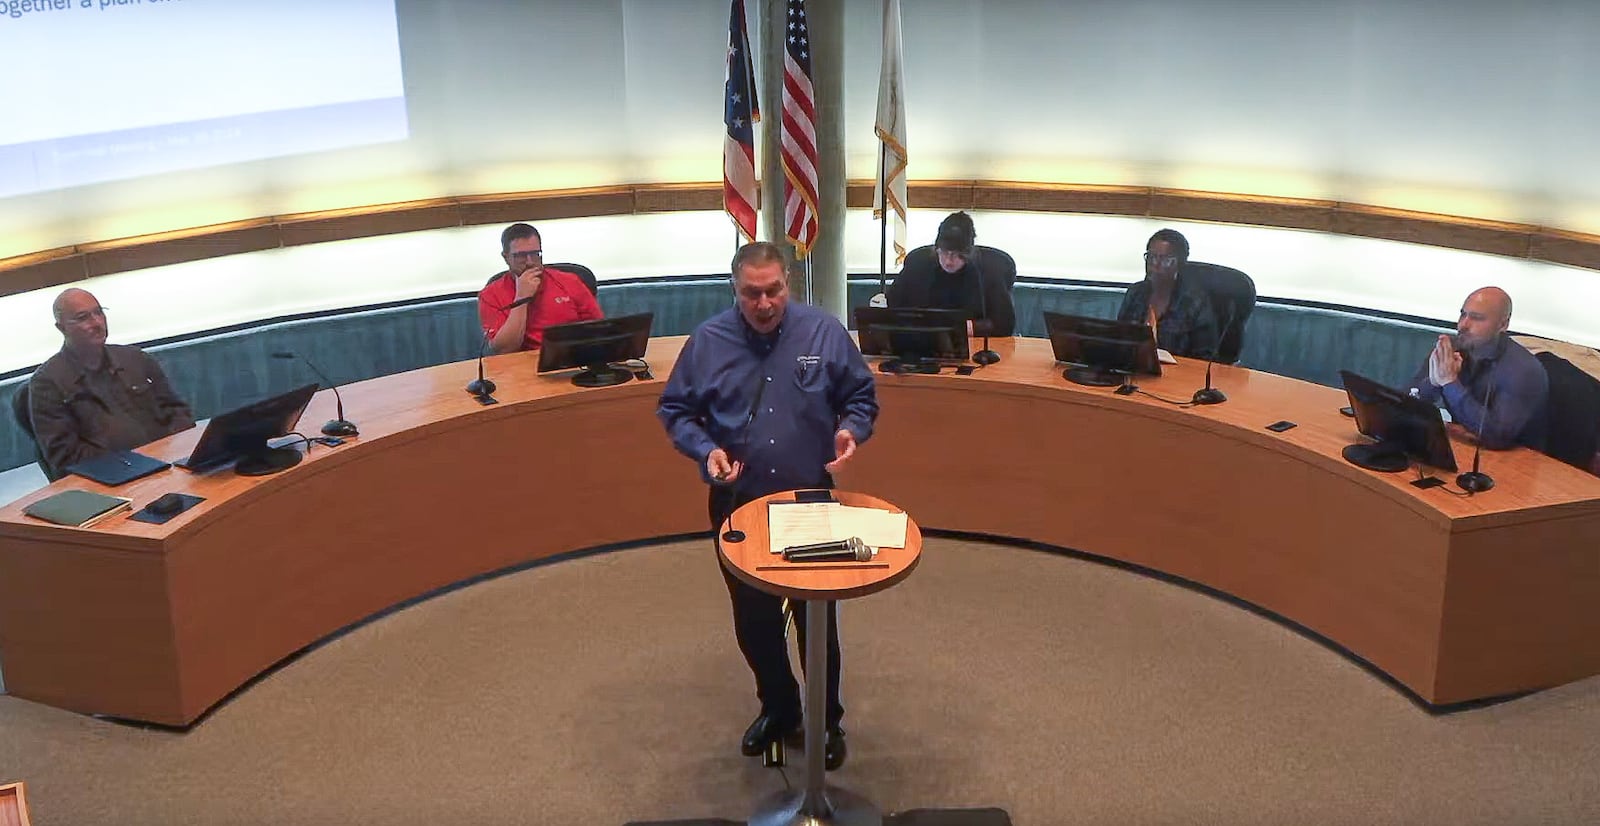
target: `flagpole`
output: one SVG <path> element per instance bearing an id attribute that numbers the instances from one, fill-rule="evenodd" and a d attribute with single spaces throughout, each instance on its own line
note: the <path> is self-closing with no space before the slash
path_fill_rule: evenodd
<path id="1" fill-rule="evenodd" d="M 887 199 L 887 175 L 886 158 L 887 154 L 886 143 L 880 140 L 879 179 L 879 202 L 881 206 L 879 211 L 880 223 L 880 285 L 879 294 L 886 294 L 887 256 L 887 233 L 890 209 Z"/>

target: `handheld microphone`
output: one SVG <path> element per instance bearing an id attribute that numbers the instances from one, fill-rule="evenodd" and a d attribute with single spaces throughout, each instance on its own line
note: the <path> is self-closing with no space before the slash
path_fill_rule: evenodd
<path id="1" fill-rule="evenodd" d="M 477 359 L 478 378 L 467 385 L 465 389 L 468 393 L 473 395 L 480 404 L 487 405 L 496 403 L 491 394 L 497 389 L 496 384 L 484 376 L 484 356 L 492 335 L 486 330 L 481 341 Z"/>
<path id="2" fill-rule="evenodd" d="M 1226 395 L 1218 389 L 1212 387 L 1212 369 L 1221 347 L 1237 316 L 1234 312 L 1230 311 L 1228 321 L 1224 326 L 1208 359 L 1205 382 L 1205 387 L 1195 392 L 1190 403 L 1197 405 L 1210 405 L 1222 403 L 1228 400 Z"/>
<path id="3" fill-rule="evenodd" d="M 975 245 L 970 249 L 971 263 L 975 270 L 977 278 L 977 283 L 980 294 L 980 312 L 985 322 L 985 330 L 983 336 L 983 348 L 976 353 L 972 354 L 972 361 L 981 366 L 993 365 L 1001 360 L 999 354 L 990 349 L 989 341 L 992 324 L 987 313 L 986 298 L 986 286 L 978 249 Z"/>
<path id="4" fill-rule="evenodd" d="M 1495 387 L 1492 378 L 1493 364 L 1488 367 L 1491 372 L 1489 377 L 1490 381 L 1484 404 L 1484 413 L 1478 427 L 1474 449 L 1472 470 L 1458 475 L 1456 482 L 1457 486 L 1468 493 L 1484 492 L 1493 488 L 1495 483 L 1493 478 L 1487 474 L 1480 472 L 1483 434 L 1492 411 L 1491 405 Z"/>
<path id="5" fill-rule="evenodd" d="M 271 354 L 273 358 L 284 359 L 298 359 L 306 364 L 334 393 L 336 400 L 336 419 L 325 422 L 320 431 L 326 436 L 345 437 L 360 435 L 357 426 L 345 418 L 341 395 L 338 389 L 316 365 L 307 358 L 292 351 L 278 351 Z"/>
<path id="6" fill-rule="evenodd" d="M 787 562 L 827 562 L 850 561 L 871 561 L 874 551 L 858 537 L 851 537 L 847 539 L 789 547 L 784 549 L 782 556 Z"/>

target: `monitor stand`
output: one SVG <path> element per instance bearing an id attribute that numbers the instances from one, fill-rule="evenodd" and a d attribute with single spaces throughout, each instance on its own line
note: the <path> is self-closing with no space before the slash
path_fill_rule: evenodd
<path id="1" fill-rule="evenodd" d="M 573 384 L 580 387 L 604 387 L 618 385 L 634 379 L 634 375 L 630 370 L 605 364 L 587 366 L 571 378 Z"/>
<path id="2" fill-rule="evenodd" d="M 236 474 L 242 476 L 266 476 L 286 470 L 300 463 L 302 459 L 302 453 L 299 449 L 287 447 L 264 447 L 260 450 L 246 454 L 237 461 L 234 468 Z"/>
<path id="3" fill-rule="evenodd" d="M 1118 386 L 1124 384 L 1123 378 L 1120 374 L 1098 368 L 1083 366 L 1067 368 L 1063 373 L 1064 378 L 1074 383 L 1087 386 L 1104 387 Z"/>
<path id="4" fill-rule="evenodd" d="M 1391 473 L 1405 471 L 1410 465 L 1410 460 L 1401 446 L 1382 442 L 1372 444 L 1366 443 L 1350 444 L 1340 452 L 1344 459 L 1358 466 L 1371 471 Z"/>

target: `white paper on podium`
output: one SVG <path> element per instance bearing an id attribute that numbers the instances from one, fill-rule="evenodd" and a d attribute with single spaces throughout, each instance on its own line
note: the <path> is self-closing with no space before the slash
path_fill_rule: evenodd
<path id="1" fill-rule="evenodd" d="M 769 551 L 780 554 L 787 547 L 859 537 L 864 543 L 876 549 L 881 547 L 904 548 L 907 529 L 907 514 L 871 508 L 845 506 L 835 502 L 807 503 L 789 503 L 771 502 L 768 508 Z"/>
<path id="2" fill-rule="evenodd" d="M 1162 364 L 1175 365 L 1178 363 L 1177 362 L 1170 352 L 1164 349 L 1157 348 L 1158 363 Z"/>
<path id="3" fill-rule="evenodd" d="M 776 554 L 789 547 L 830 541 L 849 537 L 834 535 L 831 514 L 842 506 L 837 502 L 796 503 L 792 502 L 768 502 L 769 551 Z"/>
<path id="4" fill-rule="evenodd" d="M 874 548 L 904 548 L 907 530 L 907 515 L 875 508 L 841 506 L 834 515 L 835 527 L 842 527 L 845 536 L 859 537 L 864 543 Z"/>

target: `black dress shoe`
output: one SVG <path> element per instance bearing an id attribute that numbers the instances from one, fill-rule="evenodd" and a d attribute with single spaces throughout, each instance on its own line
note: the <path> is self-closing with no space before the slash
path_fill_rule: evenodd
<path id="1" fill-rule="evenodd" d="M 837 770 L 844 764 L 848 752 L 845 733 L 842 727 L 834 726 L 827 729 L 825 744 L 825 770 L 830 771 Z"/>
<path id="2" fill-rule="evenodd" d="M 746 756 L 757 756 L 764 752 L 768 743 L 774 740 L 787 735 L 798 729 L 798 725 L 761 713 L 748 727 L 741 741 L 741 753 Z"/>

